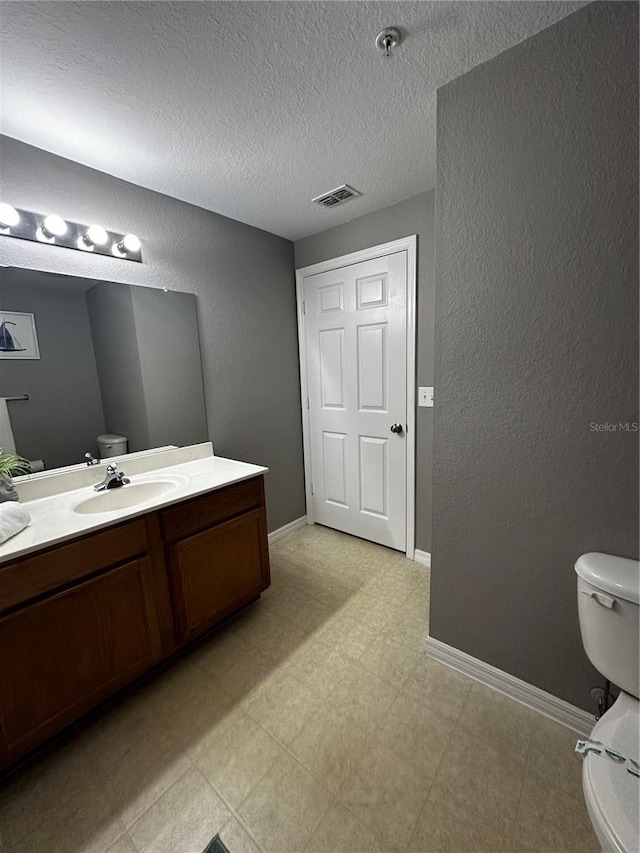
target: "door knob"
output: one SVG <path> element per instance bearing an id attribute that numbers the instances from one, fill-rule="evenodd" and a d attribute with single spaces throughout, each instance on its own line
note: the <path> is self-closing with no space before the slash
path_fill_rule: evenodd
<path id="1" fill-rule="evenodd" d="M 403 428 L 402 424 L 398 423 L 393 423 L 395 424 L 391 425 L 390 429 L 392 433 L 399 434 L 403 432 Z"/>

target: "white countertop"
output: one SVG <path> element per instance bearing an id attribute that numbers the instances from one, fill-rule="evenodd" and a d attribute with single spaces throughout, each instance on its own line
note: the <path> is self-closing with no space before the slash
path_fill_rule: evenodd
<path id="1" fill-rule="evenodd" d="M 22 502 L 31 515 L 31 523 L 27 528 L 0 545 L 0 564 L 27 554 L 110 526 L 211 491 L 264 474 L 268 468 L 215 456 L 209 456 L 194 461 L 157 468 L 138 474 L 128 473 L 125 457 L 118 461 L 126 476 L 130 476 L 131 484 L 163 480 L 170 481 L 173 486 L 171 491 L 160 496 L 134 506 L 105 512 L 82 514 L 75 513 L 73 508 L 82 502 L 99 494 L 90 485 L 41 498 Z"/>

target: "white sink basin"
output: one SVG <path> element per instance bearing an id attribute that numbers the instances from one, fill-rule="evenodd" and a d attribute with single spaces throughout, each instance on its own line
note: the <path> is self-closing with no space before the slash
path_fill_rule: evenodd
<path id="1" fill-rule="evenodd" d="M 187 483 L 187 478 L 178 476 L 136 482 L 99 493 L 77 504 L 72 510 L 77 514 L 90 514 L 110 512 L 128 508 L 160 498 L 176 490 Z"/>

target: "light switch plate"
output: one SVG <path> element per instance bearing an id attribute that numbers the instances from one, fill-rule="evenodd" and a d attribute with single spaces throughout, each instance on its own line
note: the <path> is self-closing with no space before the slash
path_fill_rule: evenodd
<path id="1" fill-rule="evenodd" d="M 434 387 L 419 387 L 418 392 L 418 405 L 421 407 L 433 407 L 434 403 Z"/>

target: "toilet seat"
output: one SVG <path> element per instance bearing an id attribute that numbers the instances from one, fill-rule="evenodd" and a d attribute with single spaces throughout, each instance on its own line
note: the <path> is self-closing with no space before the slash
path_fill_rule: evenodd
<path id="1" fill-rule="evenodd" d="M 605 853 L 636 853 L 640 848 L 639 822 L 640 818 L 640 780 L 627 772 L 625 765 L 617 763 L 606 757 L 592 752 L 585 755 L 582 776 L 585 801 L 594 830 Z M 640 762 L 640 700 L 622 692 L 612 707 L 596 724 L 590 735 L 590 741 L 598 741 L 622 755 Z"/>

